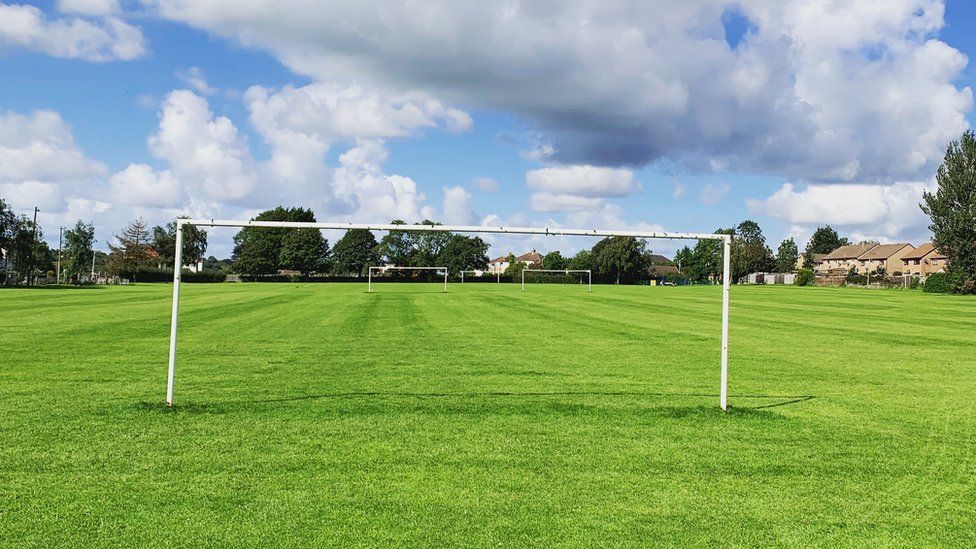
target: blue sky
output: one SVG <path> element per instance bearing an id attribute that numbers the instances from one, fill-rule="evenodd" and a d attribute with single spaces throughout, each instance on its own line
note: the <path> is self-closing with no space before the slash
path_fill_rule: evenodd
<path id="1" fill-rule="evenodd" d="M 759 220 L 772 246 L 793 235 L 801 246 L 815 226 L 829 222 L 851 237 L 918 242 L 929 235 L 915 204 L 931 182 L 946 142 L 972 124 L 973 65 L 965 59 L 976 53 L 976 6 L 966 1 L 892 0 L 882 11 L 832 2 L 706 2 L 695 8 L 612 1 L 592 13 L 570 1 L 554 12 L 511 3 L 494 9 L 431 0 L 427 9 L 404 14 L 399 3 L 377 3 L 373 11 L 343 2 L 314 4 L 304 16 L 239 3 L 240 15 L 218 2 L 65 0 L 32 4 L 0 3 L 0 160 L 0 194 L 24 214 L 39 204 L 47 240 L 56 243 L 58 226 L 82 218 L 96 223 L 100 247 L 133 216 L 159 224 L 179 213 L 237 219 L 280 204 L 311 206 L 321 219 L 386 221 L 394 217 L 462 222 L 708 231 L 749 218 Z M 492 253 L 557 248 L 573 251 L 586 242 L 497 239 Z M 212 234 L 212 254 L 229 255 L 231 233 Z M 654 248 L 670 254 L 674 245 L 663 243 Z"/>

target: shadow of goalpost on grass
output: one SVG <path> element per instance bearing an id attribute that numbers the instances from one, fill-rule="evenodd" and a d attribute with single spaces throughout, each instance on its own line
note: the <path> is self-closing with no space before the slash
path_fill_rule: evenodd
<path id="1" fill-rule="evenodd" d="M 497 391 L 453 392 L 356 391 L 322 393 L 280 397 L 222 401 L 201 404 L 189 403 L 170 407 L 159 403 L 143 401 L 137 405 L 140 409 L 176 413 L 223 413 L 255 407 L 322 400 L 370 400 L 381 401 L 410 399 L 414 401 L 456 399 L 466 400 L 475 399 L 500 399 L 517 400 L 535 399 L 541 402 L 547 399 L 573 397 L 642 398 L 715 398 L 717 393 L 679 393 L 624 391 L 545 391 L 523 392 Z M 729 410 L 741 414 L 752 414 L 763 413 L 773 416 L 782 417 L 767 410 L 797 405 L 816 399 L 816 395 L 771 395 L 753 394 L 735 396 L 740 403 L 730 404 Z M 721 415 L 720 411 L 710 406 L 676 406 L 668 404 L 646 410 L 660 409 L 664 412 L 655 415 L 671 417 L 682 417 L 703 413 Z M 760 402 L 753 405 L 748 402 L 743 404 L 740 400 Z"/>

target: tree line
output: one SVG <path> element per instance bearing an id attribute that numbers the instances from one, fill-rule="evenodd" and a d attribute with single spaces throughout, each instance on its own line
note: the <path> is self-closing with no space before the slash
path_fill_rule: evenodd
<path id="1" fill-rule="evenodd" d="M 235 235 L 231 268 L 233 272 L 248 275 L 270 275 L 285 270 L 297 271 L 303 275 L 328 274 L 347 276 L 364 276 L 369 267 L 383 263 L 400 266 L 445 266 L 453 275 L 463 270 L 486 269 L 488 245 L 482 238 L 443 232 L 390 231 L 378 241 L 370 230 L 350 229 L 331 246 L 320 230 L 255 227 L 245 227 Z M 280 207 L 259 213 L 253 220 L 266 221 L 316 222 L 314 213 L 309 209 L 299 207 L 288 208 Z M 424 220 L 421 225 L 439 225 L 436 221 Z M 394 220 L 391 224 L 406 225 L 403 220 Z"/>
<path id="2" fill-rule="evenodd" d="M 61 236 L 61 249 L 51 248 L 43 238 L 43 230 L 25 215 L 15 215 L 5 200 L 0 197 L 0 259 L 7 264 L 8 270 L 16 272 L 19 280 L 29 283 L 38 276 L 56 278 L 60 251 L 60 279 L 67 283 L 78 283 L 89 280 L 93 273 L 104 273 L 111 276 L 126 275 L 152 270 L 171 269 L 175 256 L 176 222 L 150 228 L 143 218 L 134 220 L 114 236 L 115 241 L 108 244 L 109 254 L 94 249 L 95 229 L 93 223 L 79 220 L 71 227 L 66 228 Z M 202 260 L 207 247 L 207 232 L 196 227 L 188 226 L 184 228 L 183 263 L 195 263 Z M 7 276 L 6 270 L 0 270 L 0 276 Z"/>

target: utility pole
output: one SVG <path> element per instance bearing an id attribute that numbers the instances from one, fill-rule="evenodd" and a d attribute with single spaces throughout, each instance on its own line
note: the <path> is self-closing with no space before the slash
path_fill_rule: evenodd
<path id="1" fill-rule="evenodd" d="M 37 247 L 37 215 L 39 208 L 35 206 L 33 217 L 32 247 L 32 251 L 27 274 L 28 286 L 32 286 L 32 277 L 36 261 Z"/>
<path id="2" fill-rule="evenodd" d="M 57 274 L 56 278 L 57 280 L 57 284 L 61 284 L 61 265 L 62 257 L 63 237 L 63 233 L 64 225 L 59 228 L 59 242 L 58 253 L 57 270 Z"/>

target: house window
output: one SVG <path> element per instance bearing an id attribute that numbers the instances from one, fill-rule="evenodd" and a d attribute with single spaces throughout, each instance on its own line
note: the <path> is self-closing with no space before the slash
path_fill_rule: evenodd
<path id="1" fill-rule="evenodd" d="M 920 259 L 915 259 L 914 262 L 915 265 L 919 265 L 920 263 Z"/>

